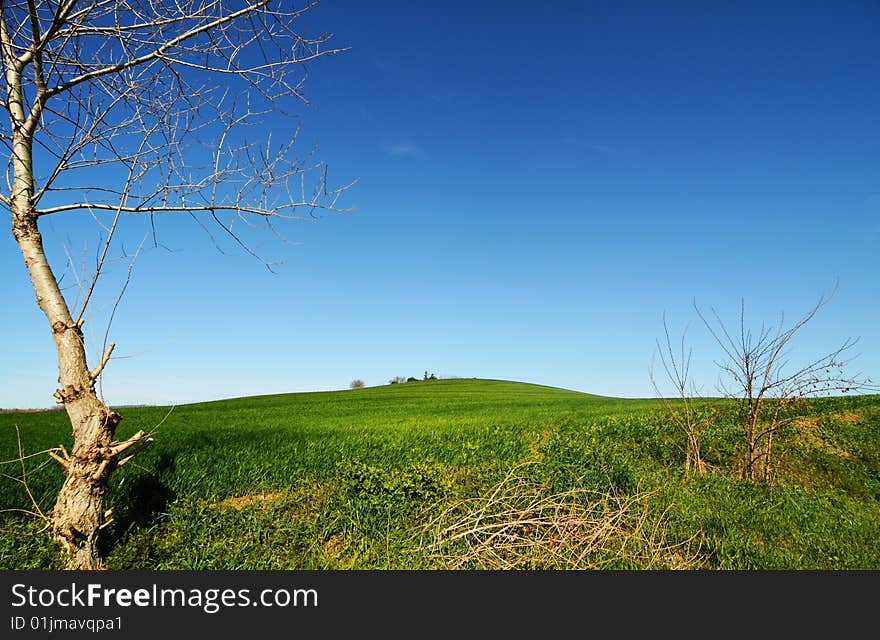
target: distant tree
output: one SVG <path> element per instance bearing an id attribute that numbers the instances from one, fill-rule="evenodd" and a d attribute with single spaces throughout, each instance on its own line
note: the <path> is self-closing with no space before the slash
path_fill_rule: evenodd
<path id="1" fill-rule="evenodd" d="M 403 376 L 396 376 L 390 380 L 388 384 L 398 384 L 407 382 L 407 379 Z"/>
<path id="2" fill-rule="evenodd" d="M 357 389 L 365 387 L 365 383 L 363 380 L 359 379 L 355 379 L 349 385 L 350 389 Z"/>
<path id="3" fill-rule="evenodd" d="M 90 301 L 105 265 L 112 262 L 122 219 L 185 216 L 213 226 L 252 255 L 240 225 L 260 226 L 278 235 L 277 222 L 312 214 L 317 207 L 333 211 L 342 189 L 328 188 L 325 167 L 310 154 L 293 153 L 296 134 L 273 140 L 264 119 L 301 100 L 306 63 L 337 51 L 327 46 L 329 35 L 310 37 L 300 30 L 301 19 L 317 2 L 291 3 L 269 0 L 230 3 L 213 0 L 5 0 L 0 3 L 0 62 L 3 66 L 5 125 L 0 125 L 0 139 L 5 148 L 7 187 L 0 204 L 10 212 L 11 230 L 56 348 L 59 386 L 55 396 L 68 414 L 73 434 L 73 449 L 55 454 L 66 476 L 47 521 L 49 530 L 62 547 L 67 569 L 99 569 L 105 567 L 97 537 L 110 520 L 103 506 L 110 476 L 151 440 L 143 431 L 124 441 L 114 439 L 121 415 L 104 404 L 95 387 L 115 348 L 107 340 L 89 367 L 83 329 Z M 43 245 L 44 222 L 60 215 L 77 221 L 79 227 L 101 238 L 92 266 L 71 265 L 78 286 L 62 288 L 58 269 Z M 261 129 L 268 133 L 261 140 L 253 138 Z"/>

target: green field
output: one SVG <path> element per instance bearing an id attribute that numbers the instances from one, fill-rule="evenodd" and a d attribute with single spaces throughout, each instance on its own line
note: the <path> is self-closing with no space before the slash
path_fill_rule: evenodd
<path id="1" fill-rule="evenodd" d="M 112 476 L 110 504 L 115 515 L 104 536 L 110 569 L 318 569 L 551 568 L 880 569 L 880 395 L 812 400 L 809 415 L 780 436 L 778 473 L 772 485 L 744 482 L 731 469 L 740 442 L 728 402 L 714 399 L 721 415 L 704 438 L 704 455 L 711 468 L 704 477 L 685 477 L 679 439 L 658 400 L 616 399 L 515 382 L 461 379 L 414 382 L 347 391 L 260 396 L 181 406 L 121 408 L 120 438 L 142 429 L 154 432 L 154 445 Z M 0 568 L 57 568 L 57 553 L 38 519 L 16 511 L 0 513 Z M 64 412 L 0 413 L 0 460 L 17 458 L 17 426 L 25 455 L 71 442 Z M 27 483 L 41 510 L 50 509 L 62 477 L 60 467 L 43 455 L 27 459 Z M 2 465 L 0 509 L 31 509 L 19 463 Z"/>

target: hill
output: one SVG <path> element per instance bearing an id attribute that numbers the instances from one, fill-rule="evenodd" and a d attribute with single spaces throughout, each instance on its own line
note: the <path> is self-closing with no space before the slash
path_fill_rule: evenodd
<path id="1" fill-rule="evenodd" d="M 460 379 L 415 382 L 345 391 L 256 396 L 181 406 L 125 408 L 120 437 L 142 429 L 154 432 L 155 444 L 111 478 L 114 521 L 107 530 L 109 568 L 270 569 L 584 567 L 641 568 L 698 567 L 725 569 L 879 569 L 880 560 L 880 396 L 867 396 L 814 400 L 809 415 L 781 437 L 779 471 L 771 486 L 740 481 L 729 468 L 739 442 L 727 402 L 715 399 L 722 417 L 707 435 L 704 454 L 711 470 L 703 477 L 685 477 L 678 439 L 658 399 L 617 399 L 516 382 Z M 0 568 L 54 568 L 56 551 L 36 519 L 18 512 L 0 514 Z M 0 413 L 0 460 L 17 458 L 17 425 L 25 454 L 71 442 L 64 412 Z M 61 470 L 44 455 L 27 458 L 27 484 L 42 511 L 50 508 L 61 479 Z M 29 509 L 19 464 L 4 464 L 0 487 L 0 509 Z"/>

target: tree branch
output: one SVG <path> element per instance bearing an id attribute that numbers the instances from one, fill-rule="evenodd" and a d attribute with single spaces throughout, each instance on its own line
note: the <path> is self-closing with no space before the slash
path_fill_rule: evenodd
<path id="1" fill-rule="evenodd" d="M 127 69 L 147 63 L 160 57 L 168 50 L 192 38 L 254 11 L 267 5 L 270 0 L 262 0 L 237 11 L 190 30 L 164 43 L 152 52 L 127 61 L 122 63 L 111 65 L 82 74 L 64 82 L 48 90 L 47 97 L 51 97 L 67 90 L 83 82 L 110 74 L 114 74 Z"/>
<path id="2" fill-rule="evenodd" d="M 269 209 L 236 205 L 207 205 L 193 206 L 189 205 L 175 206 L 122 206 L 99 203 L 76 203 L 35 210 L 37 217 L 67 211 L 92 209 L 133 213 L 190 212 L 216 212 L 225 211 L 241 213 L 247 213 L 267 217 L 272 216 L 303 220 L 308 219 L 304 216 L 300 217 L 286 216 L 280 215 L 280 211 L 304 207 L 313 207 L 318 205 L 317 200 L 306 200 L 297 202 L 293 202 Z M 354 184 L 353 182 L 329 193 L 342 192 Z M 351 208 L 344 209 L 333 207 L 328 210 L 339 212 L 349 212 Z"/>

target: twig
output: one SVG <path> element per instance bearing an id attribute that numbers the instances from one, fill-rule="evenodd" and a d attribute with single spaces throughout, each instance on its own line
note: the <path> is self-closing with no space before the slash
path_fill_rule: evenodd
<path id="1" fill-rule="evenodd" d="M 15 426 L 17 438 L 17 444 L 22 473 L 22 483 L 29 498 L 41 518 L 46 519 L 45 515 L 34 498 L 27 483 L 26 470 L 23 451 L 21 443 L 20 430 L 17 424 Z"/>
<path id="2" fill-rule="evenodd" d="M 97 379 L 109 361 L 116 344 L 111 342 L 107 347 L 103 355 L 99 364 L 93 370 L 89 372 L 89 377 L 93 380 Z"/>
<path id="3" fill-rule="evenodd" d="M 46 453 L 52 458 L 58 462 L 63 468 L 68 469 L 69 465 L 68 461 L 63 458 L 59 456 L 51 450 L 47 450 Z"/>

